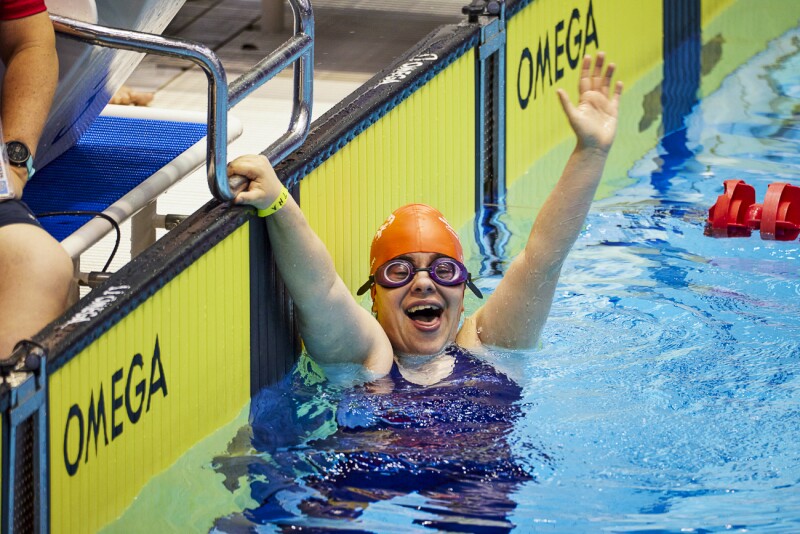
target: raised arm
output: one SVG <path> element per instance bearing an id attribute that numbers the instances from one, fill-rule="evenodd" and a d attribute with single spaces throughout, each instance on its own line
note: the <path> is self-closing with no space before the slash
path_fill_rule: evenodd
<path id="1" fill-rule="evenodd" d="M 367 369 L 384 375 L 390 368 L 393 360 L 391 344 L 377 321 L 357 303 L 336 271 L 329 253 L 322 242 L 310 226 L 298 205 L 289 195 L 286 203 L 277 211 L 266 218 L 267 229 L 279 271 L 293 299 L 298 316 L 300 331 L 306 348 L 311 356 L 320 362 L 337 363 L 345 362 L 362 363 Z M 282 185 L 265 156 L 248 155 L 236 159 L 228 165 L 229 175 L 242 175 L 250 180 L 247 190 L 238 194 L 235 200 L 236 204 L 248 204 L 260 209 L 266 209 L 281 194 Z"/>
<path id="2" fill-rule="evenodd" d="M 579 84 L 579 104 L 573 105 L 565 91 L 559 88 L 558 94 L 567 117 L 577 137 L 577 144 L 568 161 L 561 177 L 541 208 L 524 249 L 513 261 L 497 288 L 484 305 L 465 324 L 465 328 L 474 330 L 482 344 L 507 348 L 532 348 L 536 345 L 549 312 L 562 266 L 582 227 L 601 178 L 605 162 L 616 132 L 618 104 L 623 84 L 618 81 L 612 90 L 613 63 L 604 69 L 605 57 L 599 52 L 593 66 L 590 56 L 584 57 Z"/>

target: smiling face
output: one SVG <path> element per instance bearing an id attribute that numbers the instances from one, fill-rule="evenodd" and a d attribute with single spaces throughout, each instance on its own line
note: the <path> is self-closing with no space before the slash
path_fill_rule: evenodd
<path id="1" fill-rule="evenodd" d="M 427 272 L 421 271 L 416 273 L 412 280 L 406 285 L 396 288 L 375 287 L 373 310 L 396 352 L 407 354 L 435 354 L 454 341 L 458 331 L 461 313 L 463 312 L 464 284 L 453 286 L 443 286 L 435 283 Z M 398 257 L 411 261 L 415 267 L 427 267 L 442 254 L 417 252 L 402 255 Z"/>

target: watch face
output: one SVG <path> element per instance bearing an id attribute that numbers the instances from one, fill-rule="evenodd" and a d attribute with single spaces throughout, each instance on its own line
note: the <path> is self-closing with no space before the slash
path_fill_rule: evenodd
<path id="1" fill-rule="evenodd" d="M 6 150 L 10 163 L 17 165 L 25 165 L 31 153 L 25 144 L 16 141 L 12 141 L 6 144 Z"/>

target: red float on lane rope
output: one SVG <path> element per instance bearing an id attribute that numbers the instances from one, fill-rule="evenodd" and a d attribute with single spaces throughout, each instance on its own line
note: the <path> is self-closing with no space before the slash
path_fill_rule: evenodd
<path id="1" fill-rule="evenodd" d="M 751 235 L 752 230 L 760 230 L 761 239 L 786 241 L 796 239 L 800 234 L 800 188 L 786 183 L 770 183 L 763 205 L 755 202 L 755 189 L 741 180 L 725 180 L 725 193 L 719 196 L 716 203 L 710 208 L 705 234 L 714 237 L 746 237 Z"/>

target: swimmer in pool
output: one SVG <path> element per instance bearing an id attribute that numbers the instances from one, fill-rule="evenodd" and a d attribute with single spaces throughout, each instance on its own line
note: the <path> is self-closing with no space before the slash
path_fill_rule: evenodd
<path id="1" fill-rule="evenodd" d="M 562 265 L 581 229 L 595 193 L 616 132 L 618 105 L 623 86 L 619 81 L 612 85 L 614 63 L 607 64 L 603 52 L 594 59 L 584 57 L 579 82 L 579 102 L 573 105 L 563 88 L 558 90 L 559 101 L 578 140 L 561 177 L 539 212 L 524 250 L 514 259 L 503 279 L 481 307 L 459 327 L 466 288 L 477 292 L 464 266 L 462 247 L 455 232 L 435 208 L 417 203 L 396 209 L 378 230 L 371 245 L 369 281 L 360 290 L 372 292 L 374 315 L 359 305 L 336 272 L 331 257 L 298 206 L 286 192 L 266 157 L 254 155 L 239 157 L 228 165 L 229 175 L 240 175 L 249 179 L 248 189 L 236 195 L 235 203 L 254 206 L 265 219 L 279 271 L 295 303 L 301 335 L 310 356 L 323 363 L 359 363 L 376 376 L 386 376 L 396 363 L 405 380 L 420 384 L 434 384 L 451 373 L 455 361 L 445 349 L 454 344 L 480 354 L 484 348 L 527 349 L 535 347 L 547 318 Z"/>

